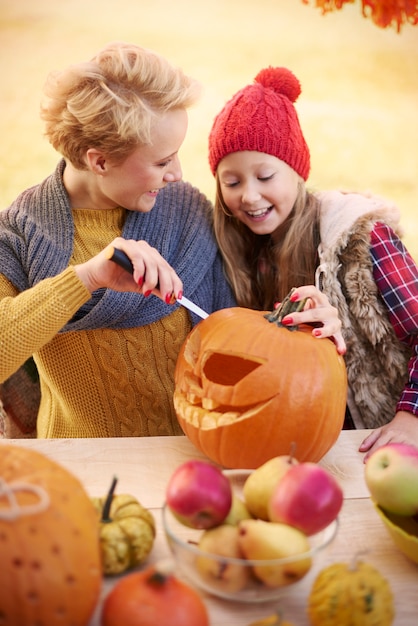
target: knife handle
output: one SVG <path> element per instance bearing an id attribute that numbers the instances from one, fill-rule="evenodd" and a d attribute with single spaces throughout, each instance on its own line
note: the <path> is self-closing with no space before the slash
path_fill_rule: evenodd
<path id="1" fill-rule="evenodd" d="M 114 262 L 131 274 L 133 275 L 134 269 L 133 265 L 127 254 L 123 251 L 114 247 L 110 247 L 108 253 L 108 259 Z"/>
<path id="2" fill-rule="evenodd" d="M 108 251 L 108 259 L 114 262 L 132 275 L 134 272 L 134 268 L 132 263 L 130 259 L 126 253 L 118 248 L 110 247 Z M 155 288 L 159 290 L 159 284 L 158 282 Z M 176 300 L 174 297 L 173 304 Z"/>

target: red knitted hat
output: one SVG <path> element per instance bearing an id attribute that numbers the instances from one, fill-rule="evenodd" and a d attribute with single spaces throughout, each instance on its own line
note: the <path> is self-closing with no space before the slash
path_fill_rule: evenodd
<path id="1" fill-rule="evenodd" d="M 293 104 L 301 93 L 301 87 L 298 80 L 290 70 L 280 67 L 270 67 L 259 71 L 254 83 L 243 88 L 234 95 L 215 118 L 209 137 L 209 162 L 212 173 L 214 174 L 221 159 L 233 152 L 242 151 L 258 151 L 272 155 L 284 161 L 305 180 L 308 178 L 310 167 L 310 153 L 302 133 L 296 111 Z"/>

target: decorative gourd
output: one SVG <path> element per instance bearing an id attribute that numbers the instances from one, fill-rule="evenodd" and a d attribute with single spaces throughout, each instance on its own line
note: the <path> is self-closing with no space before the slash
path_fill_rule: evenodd
<path id="1" fill-rule="evenodd" d="M 132 496 L 127 494 L 113 495 L 117 481 L 115 477 L 106 498 L 91 498 L 99 517 L 100 523 L 100 539 L 103 573 L 107 575 L 119 574 L 145 561 L 152 548 L 156 532 L 154 519 L 150 511 L 145 508 Z"/>
<path id="2" fill-rule="evenodd" d="M 179 354 L 175 371 L 174 405 L 179 423 L 183 431 L 197 448 L 213 461 L 225 467 L 254 469 L 273 457 L 289 453 L 293 444 L 298 461 L 319 461 L 335 442 L 343 425 L 346 403 L 347 383 L 345 363 L 332 341 L 312 337 L 312 327 L 303 325 L 294 330 L 281 325 L 281 319 L 288 311 L 282 308 L 270 314 L 240 307 L 218 310 L 199 323 L 188 335 Z"/>
<path id="3" fill-rule="evenodd" d="M 293 626 L 293 624 L 287 621 L 283 621 L 282 613 L 279 609 L 277 612 L 266 617 L 253 622 L 247 626 Z"/>
<path id="4" fill-rule="evenodd" d="M 372 565 L 359 561 L 353 566 L 343 563 L 334 563 L 320 572 L 313 584 L 308 601 L 308 610 L 311 626 L 390 626 L 393 622 L 394 617 L 393 596 L 388 582 Z"/>
<path id="5" fill-rule="evenodd" d="M 142 571 L 128 574 L 118 581 L 106 597 L 103 606 L 101 622 L 102 626 L 175 626 L 209 626 L 209 616 L 204 602 L 198 593 L 193 589 L 173 575 L 172 564 L 157 563 L 157 565 L 149 567 Z"/>
<path id="6" fill-rule="evenodd" d="M 78 479 L 61 466 L 38 452 L 14 445 L 0 444 L 0 622 L 2 626 L 56 626 L 66 624 L 74 626 L 84 626 L 89 623 L 99 598 L 102 580 L 96 513 L 89 497 Z"/>

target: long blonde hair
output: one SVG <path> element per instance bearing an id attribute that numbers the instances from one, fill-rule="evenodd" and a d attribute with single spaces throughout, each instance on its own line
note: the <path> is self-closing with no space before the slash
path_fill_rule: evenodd
<path id="1" fill-rule="evenodd" d="M 84 158 L 86 151 L 93 147 L 102 151 L 116 162 L 122 162 L 136 147 L 150 142 L 152 123 L 156 115 L 178 108 L 186 109 L 195 103 L 200 94 L 200 84 L 184 74 L 182 70 L 174 67 L 160 55 L 138 46 L 124 43 L 114 43 L 108 45 L 90 61 L 70 66 L 65 71 L 50 73 L 45 86 L 45 100 L 41 106 L 41 117 L 45 123 L 45 134 L 54 148 L 79 169 L 86 169 Z"/>
<path id="2" fill-rule="evenodd" d="M 220 185 L 217 177 L 217 186 L 214 210 L 214 230 L 224 260 L 226 274 L 240 306 L 262 310 L 271 310 L 275 302 L 283 300 L 291 288 L 313 283 L 317 264 L 317 250 L 319 243 L 319 204 L 315 197 L 307 191 L 304 181 L 300 178 L 296 201 L 288 218 L 280 228 L 280 233 L 275 233 L 274 242 L 271 235 L 256 235 L 239 220 L 233 217 L 223 201 Z"/>

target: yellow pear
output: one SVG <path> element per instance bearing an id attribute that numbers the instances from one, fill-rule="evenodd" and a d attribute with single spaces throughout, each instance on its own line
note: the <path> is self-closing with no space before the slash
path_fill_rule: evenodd
<path id="1" fill-rule="evenodd" d="M 253 517 L 267 521 L 269 520 L 268 511 L 268 506 L 271 495 L 275 487 L 282 477 L 293 465 L 298 464 L 298 462 L 293 456 L 287 455 L 280 455 L 271 459 L 256 469 L 249 475 L 244 484 L 243 491 L 244 500 L 249 511 Z"/>
<path id="2" fill-rule="evenodd" d="M 219 591 L 226 593 L 234 593 L 245 587 L 250 577 L 250 568 L 246 566 L 228 562 L 228 558 L 243 559 L 243 555 L 238 544 L 238 526 L 223 524 L 214 528 L 204 531 L 199 541 L 198 546 L 201 551 L 209 553 L 208 556 L 198 556 L 196 559 L 196 566 L 202 579 L 209 584 L 211 588 L 215 588 Z M 219 558 L 213 558 L 215 554 Z"/>
<path id="3" fill-rule="evenodd" d="M 231 508 L 229 513 L 223 522 L 223 524 L 227 524 L 236 526 L 241 520 L 253 518 L 249 511 L 244 501 L 237 494 L 233 493 L 232 503 Z"/>
<path id="4" fill-rule="evenodd" d="M 253 571 L 257 578 L 269 587 L 278 587 L 287 585 L 295 582 L 302 578 L 309 570 L 312 564 L 311 557 L 305 555 L 310 549 L 308 538 L 300 531 L 286 524 L 272 522 L 256 519 L 241 521 L 238 527 L 239 532 L 238 541 L 241 551 L 247 559 L 265 561 L 275 559 L 288 559 L 283 563 L 253 565 Z"/>

